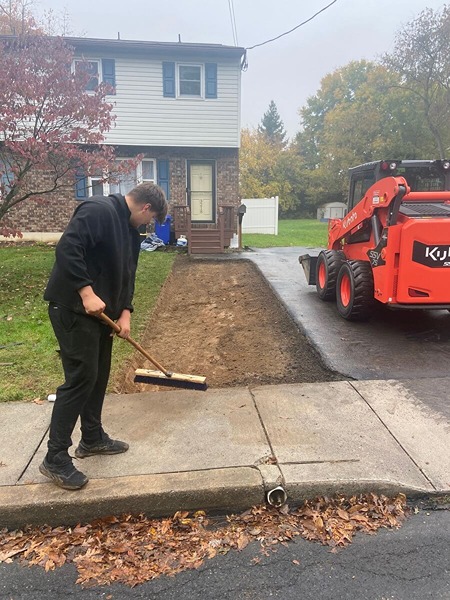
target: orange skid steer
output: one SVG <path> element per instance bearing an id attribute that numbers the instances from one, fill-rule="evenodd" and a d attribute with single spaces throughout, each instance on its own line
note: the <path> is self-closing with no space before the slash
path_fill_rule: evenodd
<path id="1" fill-rule="evenodd" d="M 450 309 L 450 161 L 405 160 L 372 162 L 350 169 L 350 187 L 347 214 L 341 219 L 330 219 L 327 250 L 321 251 L 318 256 L 304 255 L 298 257 L 310 285 L 315 285 L 320 299 L 325 301 L 336 299 L 338 311 L 343 318 L 352 321 L 363 321 L 369 319 L 377 301 L 395 309 Z"/>

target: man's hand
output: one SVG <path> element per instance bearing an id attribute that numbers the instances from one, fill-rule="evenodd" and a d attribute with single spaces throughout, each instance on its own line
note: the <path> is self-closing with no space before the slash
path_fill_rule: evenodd
<path id="1" fill-rule="evenodd" d="M 121 327 L 121 331 L 116 334 L 120 337 L 125 339 L 129 337 L 131 329 L 131 314 L 128 309 L 124 309 L 121 314 L 120 318 L 115 322 Z"/>
<path id="2" fill-rule="evenodd" d="M 77 290 L 80 296 L 85 310 L 88 315 L 97 316 L 105 310 L 106 306 L 102 299 L 95 294 L 91 286 L 87 286 Z"/>

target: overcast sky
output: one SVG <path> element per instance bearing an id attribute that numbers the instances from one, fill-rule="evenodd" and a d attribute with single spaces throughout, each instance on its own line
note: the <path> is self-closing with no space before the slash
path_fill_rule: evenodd
<path id="1" fill-rule="evenodd" d="M 304 26 L 274 42 L 248 51 L 248 70 L 242 74 L 242 127 L 257 127 L 270 102 L 274 100 L 289 136 L 293 136 L 299 129 L 298 109 L 304 105 L 308 97 L 316 93 L 324 76 L 352 60 L 372 59 L 392 49 L 395 37 L 401 34 L 401 28 L 426 8 L 440 9 L 445 3 L 439 0 L 337 0 L 333 5 Z M 288 31 L 313 15 L 333 0 L 162 0 L 34 0 L 37 12 L 50 8 L 58 13 L 65 6 L 70 16 L 71 35 L 79 36 L 116 39 L 119 31 L 121 39 L 175 42 L 180 34 L 182 42 L 217 43 L 235 46 L 230 15 L 230 1 L 234 9 L 238 45 L 244 47 L 253 46 Z"/>

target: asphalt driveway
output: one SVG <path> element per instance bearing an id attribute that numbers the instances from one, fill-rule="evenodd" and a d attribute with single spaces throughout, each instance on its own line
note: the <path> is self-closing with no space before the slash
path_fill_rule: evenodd
<path id="1" fill-rule="evenodd" d="M 319 299 L 314 286 L 308 286 L 301 266 L 298 261 L 299 255 L 307 253 L 317 253 L 319 249 L 301 247 L 260 249 L 245 253 L 243 257 L 255 263 L 261 271 L 300 328 L 306 333 L 328 367 L 347 377 L 359 380 L 376 379 L 434 379 L 448 376 L 450 360 L 450 313 L 446 311 L 424 311 L 420 310 L 394 311 L 380 305 L 369 322 L 363 323 L 348 322 L 340 317 L 333 302 L 324 302 Z M 438 387 L 437 397 L 450 397 L 450 392 Z"/>

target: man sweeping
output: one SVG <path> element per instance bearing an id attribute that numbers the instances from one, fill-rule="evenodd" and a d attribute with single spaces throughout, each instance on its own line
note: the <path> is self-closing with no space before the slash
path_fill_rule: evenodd
<path id="1" fill-rule="evenodd" d="M 139 226 L 148 224 L 154 219 L 163 224 L 167 213 L 167 203 L 162 189 L 152 183 L 142 183 L 125 195 L 95 196 L 79 205 L 56 247 L 56 259 L 43 298 L 49 302 L 49 315 L 60 349 L 65 381 L 57 390 L 51 420 L 47 454 L 39 468 L 40 472 L 62 488 L 72 490 L 81 489 L 89 479 L 74 466 L 68 450 L 72 443 L 71 436 L 78 418 L 81 422 L 81 441 L 75 451 L 75 457 L 80 458 L 101 454 L 119 454 L 128 450 L 128 443 L 111 439 L 103 429 L 101 416 L 104 398 L 110 372 L 112 345 L 111 329 L 97 317 L 103 312 L 117 323 L 121 329 L 119 336 L 125 338 L 129 337 L 135 277 L 140 247 Z"/>

